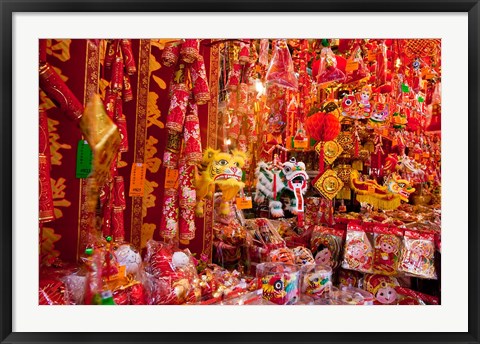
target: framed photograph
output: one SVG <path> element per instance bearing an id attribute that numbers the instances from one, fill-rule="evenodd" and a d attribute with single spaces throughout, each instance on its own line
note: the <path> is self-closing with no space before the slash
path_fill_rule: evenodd
<path id="1" fill-rule="evenodd" d="M 1 118 L 0 192 L 2 228 L 0 232 L 0 343 L 74 342 L 79 343 L 315 342 L 479 343 L 479 300 L 478 171 L 479 59 L 479 0 L 402 2 L 380 1 L 162 1 L 29 1 L 0 0 L 2 21 L 0 89 Z M 328 298 L 304 297 L 306 276 L 322 276 L 322 282 L 333 278 Z M 223 222 L 231 213 L 245 230 L 245 253 L 231 245 L 236 222 Z M 221 153 L 228 168 L 218 167 L 224 179 L 232 178 L 227 187 L 201 171 L 207 171 Z M 254 304 L 226 296 L 240 284 L 250 291 L 261 291 Z M 263 182 L 249 160 L 248 149 L 255 150 L 255 159 L 268 155 Z M 341 283 L 358 277 L 357 294 L 348 294 Z M 239 274 L 224 275 L 228 264 L 255 277 L 240 279 Z M 286 282 L 299 275 L 298 294 L 292 298 Z M 141 279 L 130 259 L 143 258 Z M 278 224 L 275 216 L 294 218 L 295 225 Z M 290 255 L 304 259 L 296 265 L 283 265 Z M 281 281 L 273 281 L 271 269 L 281 266 Z M 297 267 L 311 256 L 318 268 Z M 320 122 L 335 117 L 320 130 L 312 120 L 317 115 Z M 301 188 L 312 180 L 316 198 Z M 378 290 L 396 292 L 394 304 Z M 266 140 L 253 141 L 263 124 Z M 267 88 L 280 101 L 278 106 L 265 95 Z M 317 232 L 298 231 L 306 221 Z M 357 244 L 371 250 L 359 259 Z M 350 138 L 351 147 L 337 139 L 339 133 Z M 264 297 L 277 291 L 281 282 L 282 298 Z M 320 210 L 311 216 L 306 209 L 312 204 Z M 327 126 L 338 126 L 338 132 L 329 136 Z M 222 288 L 212 288 L 221 272 Z M 428 203 L 432 210 L 428 218 L 422 214 Z M 351 216 L 371 212 L 367 220 Z M 347 165 L 349 174 L 344 182 L 341 172 Z M 163 265 L 154 260 L 167 257 L 169 264 Z M 108 284 L 108 294 L 95 284 Z M 289 191 L 277 187 L 277 177 Z M 353 111 L 345 101 L 358 103 Z M 290 170 L 301 171 L 288 180 Z M 245 209 L 246 217 L 231 209 Z M 422 242 L 421 253 L 412 246 Z M 146 297 L 156 302 L 137 301 Z"/>

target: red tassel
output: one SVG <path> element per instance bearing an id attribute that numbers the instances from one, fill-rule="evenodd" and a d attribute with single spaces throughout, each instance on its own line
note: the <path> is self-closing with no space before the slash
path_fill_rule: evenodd
<path id="1" fill-rule="evenodd" d="M 323 174 L 324 170 L 324 146 L 322 141 L 321 146 L 321 147 L 319 155 L 319 175 L 321 176 Z"/>

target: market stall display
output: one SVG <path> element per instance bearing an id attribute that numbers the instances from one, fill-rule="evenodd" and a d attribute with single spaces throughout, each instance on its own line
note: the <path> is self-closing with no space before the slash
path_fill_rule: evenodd
<path id="1" fill-rule="evenodd" d="M 93 40 L 41 39 L 39 47 L 40 102 L 39 107 L 39 241 L 40 253 L 39 304 L 46 305 L 391 305 L 441 305 L 441 40 L 429 39 L 171 39 L 99 39 Z M 74 65 L 86 65 L 80 72 Z"/>

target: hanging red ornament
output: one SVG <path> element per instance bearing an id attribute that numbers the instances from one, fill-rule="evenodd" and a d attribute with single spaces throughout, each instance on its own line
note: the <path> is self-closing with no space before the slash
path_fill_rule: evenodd
<path id="1" fill-rule="evenodd" d="M 306 130 L 309 136 L 318 141 L 322 141 L 324 142 L 333 140 L 337 137 L 340 132 L 340 124 L 339 120 L 334 114 L 328 113 L 318 112 L 307 118 L 305 125 Z"/>

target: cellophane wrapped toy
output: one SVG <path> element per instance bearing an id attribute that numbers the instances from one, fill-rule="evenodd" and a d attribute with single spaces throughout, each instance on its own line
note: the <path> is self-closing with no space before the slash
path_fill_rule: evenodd
<path id="1" fill-rule="evenodd" d="M 301 267 L 301 292 L 314 298 L 329 297 L 332 285 L 332 271 L 331 267 L 324 265 L 311 264 L 307 264 Z"/>
<path id="2" fill-rule="evenodd" d="M 303 246 L 298 246 L 292 249 L 295 257 L 295 264 L 300 265 L 314 265 L 315 261 L 312 253 L 309 248 L 307 248 Z"/>
<path id="3" fill-rule="evenodd" d="M 374 304 L 378 304 L 389 305 L 397 304 L 397 293 L 395 289 L 399 284 L 397 280 L 394 277 L 375 274 L 365 274 L 363 282 L 363 288 L 374 295 L 375 299 Z"/>
<path id="4" fill-rule="evenodd" d="M 343 230 L 322 226 L 314 226 L 312 232 L 310 243 L 310 246 L 316 263 L 330 266 L 333 270 L 340 266 L 341 260 L 341 255 L 343 246 L 345 231 Z"/>
<path id="5" fill-rule="evenodd" d="M 434 234 L 407 230 L 404 236 L 404 245 L 399 262 L 398 269 L 411 276 L 430 279 L 436 279 L 437 277 L 435 266 L 435 249 Z"/>
<path id="6" fill-rule="evenodd" d="M 390 276 L 398 275 L 398 261 L 402 247 L 403 232 L 399 228 L 391 227 L 379 224 L 375 224 L 372 228 L 374 233 L 374 243 L 375 249 L 373 265 L 373 269 L 374 273 Z"/>
<path id="7" fill-rule="evenodd" d="M 325 88 L 336 84 L 345 81 L 345 75 L 337 66 L 337 60 L 333 52 L 330 47 L 326 47 L 322 49 L 320 63 L 319 73 L 317 76 L 317 83 L 321 88 Z"/>
<path id="8" fill-rule="evenodd" d="M 265 77 L 267 85 L 272 84 L 276 84 L 282 87 L 288 88 L 294 90 L 298 90 L 298 82 L 297 78 L 295 74 L 293 61 L 289 50 L 287 44 L 285 40 L 277 40 L 275 50 L 269 66 Z"/>
<path id="9" fill-rule="evenodd" d="M 263 294 L 263 298 L 276 304 L 283 305 L 291 305 L 296 303 L 300 297 L 299 285 L 300 277 L 300 272 L 298 266 L 281 263 L 262 263 L 256 266 L 256 275 L 262 288 Z"/>
<path id="10" fill-rule="evenodd" d="M 336 301 L 340 304 L 347 305 L 374 305 L 374 296 L 369 292 L 359 288 L 353 287 L 343 287 L 340 289 L 336 289 L 331 292 L 331 298 Z"/>
<path id="11" fill-rule="evenodd" d="M 362 274 L 360 272 L 352 270 L 347 270 L 340 268 L 339 268 L 337 272 L 337 283 L 340 288 L 347 287 L 358 287 L 361 279 L 362 278 Z"/>
<path id="12" fill-rule="evenodd" d="M 237 211 L 235 204 L 233 202 L 229 202 L 229 212 L 221 212 L 222 197 L 221 194 L 217 193 L 214 200 L 214 219 L 213 232 L 215 239 L 213 244 L 215 248 L 213 258 L 216 263 L 224 267 L 232 268 L 236 268 L 239 263 L 242 256 L 242 252 L 246 244 L 247 235 L 246 230 L 239 220 L 236 215 Z"/>
<path id="13" fill-rule="evenodd" d="M 359 222 L 355 221 L 352 221 L 348 224 L 342 264 L 342 268 L 368 273 L 373 273 L 373 260 L 374 250 L 372 241 L 372 233 L 367 232 L 368 229 Z"/>
<path id="14" fill-rule="evenodd" d="M 145 258 L 145 270 L 147 278 L 147 286 L 151 303 L 156 305 L 171 304 L 182 304 L 188 301 L 197 300 L 200 296 L 200 290 L 194 289 L 194 282 L 198 277 L 193 258 L 188 250 L 182 250 L 170 244 L 149 240 L 146 246 L 147 250 Z"/>
<path id="15" fill-rule="evenodd" d="M 258 218 L 254 219 L 247 219 L 245 222 L 245 226 L 251 238 L 251 241 L 248 245 L 248 250 L 251 261 L 256 263 L 268 261 L 269 253 L 273 250 L 286 247 L 285 241 L 280 236 L 275 228 L 267 218 Z"/>

